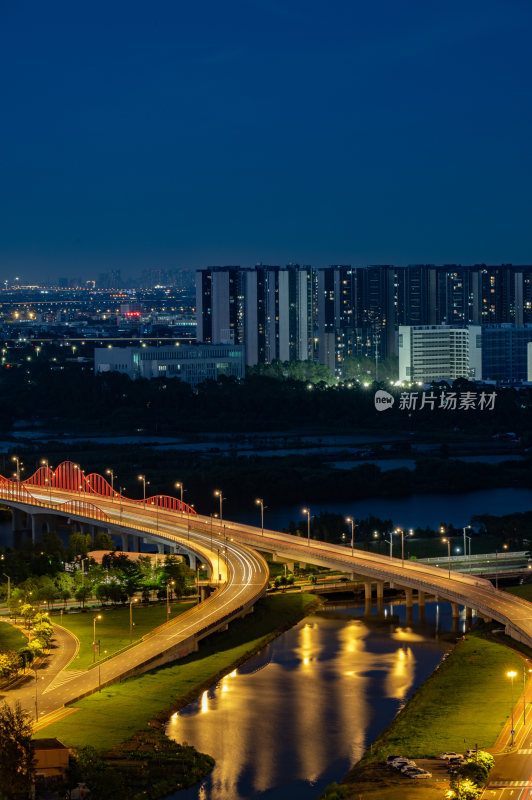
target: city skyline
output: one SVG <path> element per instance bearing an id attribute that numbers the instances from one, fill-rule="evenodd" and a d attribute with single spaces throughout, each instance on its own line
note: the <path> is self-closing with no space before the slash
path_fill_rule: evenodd
<path id="1" fill-rule="evenodd" d="M 527 228 L 530 215 L 528 130 L 530 126 L 526 58 L 531 9 L 524 3 L 451 3 L 437 10 L 417 1 L 402 9 L 389 1 L 375 9 L 341 2 L 326 16 L 318 3 L 281 5 L 242 2 L 223 9 L 211 2 L 193 10 L 162 2 L 158 14 L 146 19 L 140 7 L 94 6 L 88 19 L 80 9 L 59 3 L 53 10 L 34 8 L 29 22 L 21 8 L 3 9 L 0 53 L 4 74 L 11 76 L 4 92 L 7 123 L 2 130 L 0 276 L 30 280 L 118 269 L 124 274 L 152 266 L 196 268 L 215 263 L 307 263 L 318 267 L 334 263 L 529 263 Z"/>

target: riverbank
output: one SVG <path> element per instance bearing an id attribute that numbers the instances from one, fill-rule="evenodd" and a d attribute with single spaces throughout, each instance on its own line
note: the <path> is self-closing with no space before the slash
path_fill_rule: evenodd
<path id="1" fill-rule="evenodd" d="M 413 696 L 394 720 L 377 738 L 365 755 L 347 774 L 339 787 L 332 787 L 322 795 L 323 800 L 338 797 L 347 800 L 357 800 L 361 794 L 368 800 L 415 800 L 419 797 L 431 799 L 441 797 L 442 784 L 424 780 L 421 787 L 392 772 L 381 764 L 389 754 L 395 753 L 418 760 L 434 758 L 444 751 L 463 751 L 477 746 L 482 749 L 493 747 L 509 717 L 508 686 L 504 676 L 508 670 L 522 671 L 522 662 L 517 653 L 508 647 L 489 638 L 491 626 L 480 626 L 460 641 L 438 668 Z"/>
<path id="2" fill-rule="evenodd" d="M 303 594 L 282 594 L 265 597 L 256 604 L 254 613 L 232 623 L 227 631 L 218 633 L 201 642 L 199 651 L 171 665 L 109 687 L 75 704 L 64 718 L 39 729 L 37 737 L 56 737 L 74 749 L 93 747 L 111 772 L 123 772 L 127 760 L 126 771 L 135 785 L 135 790 L 153 792 L 139 796 L 151 798 L 162 797 L 183 785 L 190 785 L 190 768 L 195 780 L 200 780 L 212 766 L 212 762 L 203 762 L 206 769 L 201 772 L 199 765 L 203 757 L 200 753 L 190 762 L 190 749 L 169 742 L 164 735 L 164 726 L 170 715 L 186 705 L 228 673 L 247 660 L 283 631 L 288 629 L 322 603 L 315 596 Z M 173 787 L 165 786 L 160 794 L 154 794 L 146 757 L 136 765 L 131 760 L 131 754 L 153 749 L 158 752 L 157 765 L 186 756 L 182 772 L 184 780 L 175 781 Z M 136 796 L 124 783 L 119 781 L 119 794 L 114 791 L 112 800 L 131 799 Z M 102 800 L 108 795 L 97 795 Z M 139 790 L 139 780 L 144 788 Z"/>

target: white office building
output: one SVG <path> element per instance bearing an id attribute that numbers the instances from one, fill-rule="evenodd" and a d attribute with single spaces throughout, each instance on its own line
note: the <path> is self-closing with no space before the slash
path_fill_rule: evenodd
<path id="1" fill-rule="evenodd" d="M 222 376 L 241 378 L 245 377 L 245 354 L 243 345 L 183 345 L 167 347 L 117 347 L 95 348 L 94 355 L 94 367 L 95 375 L 113 371 L 128 375 L 132 379 L 143 378 L 150 379 L 159 377 L 168 378 L 176 377 L 194 386 L 208 380 L 216 381 Z"/>
<path id="2" fill-rule="evenodd" d="M 413 381 L 427 383 L 440 380 L 455 380 L 459 378 L 474 380 L 482 380 L 482 345 L 481 328 L 478 324 L 462 327 L 452 327 L 443 325 L 433 326 L 399 326 L 398 346 L 399 358 L 399 380 L 405 382 Z"/>

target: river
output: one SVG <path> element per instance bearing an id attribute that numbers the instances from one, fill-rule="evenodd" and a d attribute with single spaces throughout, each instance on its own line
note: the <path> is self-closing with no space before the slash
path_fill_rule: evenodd
<path id="1" fill-rule="evenodd" d="M 399 615 L 399 620 L 385 624 L 363 618 L 361 608 L 345 608 L 309 617 L 278 638 L 244 665 L 225 677 L 199 698 L 169 720 L 166 734 L 180 742 L 186 742 L 216 758 L 214 770 L 202 784 L 170 796 L 169 800 L 315 800 L 329 783 L 340 780 L 394 716 L 413 692 L 439 664 L 450 645 L 436 639 L 435 628 L 450 629 L 450 607 L 446 604 L 426 603 L 426 625 L 407 627 L 404 621 L 405 606 L 394 606 L 393 613 Z"/>
<path id="2" fill-rule="evenodd" d="M 436 529 L 443 523 L 450 524 L 456 527 L 463 527 L 469 524 L 474 515 L 486 513 L 499 515 L 532 510 L 532 490 L 503 488 L 482 491 L 448 494 L 414 494 L 406 497 L 386 499 L 382 498 L 373 498 L 349 502 L 312 503 L 309 499 L 312 516 L 324 511 L 364 519 L 371 515 L 383 519 L 391 519 L 394 524 L 404 528 L 429 527 Z M 300 509 L 305 505 L 283 506 L 275 506 L 264 493 L 265 504 L 271 507 L 265 510 L 264 527 L 276 530 L 287 527 L 290 521 L 297 521 L 305 518 Z M 250 510 L 231 516 L 237 521 L 260 526 L 260 514 L 250 506 Z"/>

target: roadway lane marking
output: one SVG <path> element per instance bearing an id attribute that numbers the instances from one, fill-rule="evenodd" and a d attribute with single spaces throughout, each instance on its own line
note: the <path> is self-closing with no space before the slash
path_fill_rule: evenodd
<path id="1" fill-rule="evenodd" d="M 58 688 L 68 682 L 79 677 L 88 675 L 87 671 L 81 670 L 69 670 L 67 673 L 64 669 L 62 672 L 58 674 L 48 686 L 42 693 L 43 695 Z"/>
<path id="2" fill-rule="evenodd" d="M 527 748 L 529 749 L 521 749 L 517 750 L 517 754 L 524 755 L 528 755 L 532 754 L 532 748 Z"/>

